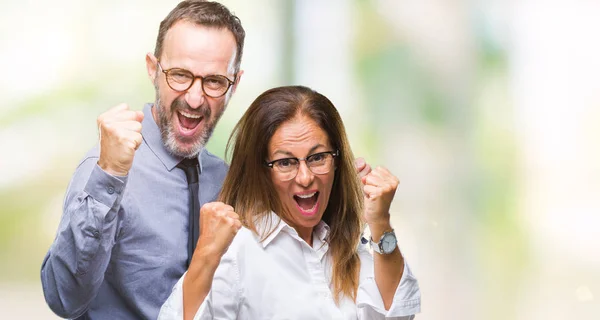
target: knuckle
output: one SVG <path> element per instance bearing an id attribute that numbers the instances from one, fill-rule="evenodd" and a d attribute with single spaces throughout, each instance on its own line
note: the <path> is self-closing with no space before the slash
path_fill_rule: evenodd
<path id="1" fill-rule="evenodd" d="M 107 129 L 111 127 L 109 123 L 104 119 L 99 119 L 98 122 L 98 126 L 101 128 L 106 130 Z"/>
<path id="2" fill-rule="evenodd" d="M 215 201 L 210 203 L 216 208 L 220 208 L 224 206 L 224 203 L 220 201 Z"/>
<path id="3" fill-rule="evenodd" d="M 215 217 L 217 217 L 222 220 L 225 218 L 225 215 L 223 211 L 219 208 L 217 208 L 214 212 Z"/>
<path id="4" fill-rule="evenodd" d="M 211 202 L 205 204 L 200 208 L 202 209 L 200 209 L 202 213 L 207 213 L 211 211 L 212 211 L 213 205 L 215 205 Z"/>
<path id="5" fill-rule="evenodd" d="M 119 143 L 124 144 L 128 143 L 130 139 L 129 139 L 125 136 L 121 134 L 119 134 L 118 133 L 117 138 L 119 142 Z"/>
<path id="6" fill-rule="evenodd" d="M 227 218 L 227 224 L 231 227 L 235 227 L 236 225 L 235 219 L 229 218 Z"/>
<path id="7" fill-rule="evenodd" d="M 124 112 L 126 117 L 129 119 L 135 119 L 136 113 L 135 111 L 129 110 L 125 110 Z"/>
<path id="8" fill-rule="evenodd" d="M 133 141 L 129 140 L 127 143 L 128 148 L 133 150 L 137 149 L 137 143 Z"/>
<path id="9" fill-rule="evenodd" d="M 102 126 L 104 130 L 105 131 L 110 134 L 113 135 L 117 135 L 117 131 L 118 131 L 116 126 L 112 123 L 105 122 Z"/>

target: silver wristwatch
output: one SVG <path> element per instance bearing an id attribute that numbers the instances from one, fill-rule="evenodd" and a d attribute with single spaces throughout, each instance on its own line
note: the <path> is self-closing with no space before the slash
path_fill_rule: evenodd
<path id="1" fill-rule="evenodd" d="M 383 234 L 377 243 L 373 241 L 372 236 L 370 239 L 370 243 L 372 250 L 380 254 L 389 254 L 393 252 L 397 246 L 397 239 L 393 228 L 391 231 L 385 232 Z"/>

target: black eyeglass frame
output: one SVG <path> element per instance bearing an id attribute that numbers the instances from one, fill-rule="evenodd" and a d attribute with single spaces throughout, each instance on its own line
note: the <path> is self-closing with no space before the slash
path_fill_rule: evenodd
<path id="1" fill-rule="evenodd" d="M 268 167 L 274 170 L 277 170 L 274 168 L 274 164 L 280 161 L 289 160 L 295 160 L 299 163 L 296 168 L 296 175 L 295 175 L 289 179 L 285 180 L 286 181 L 292 180 L 297 174 L 299 169 L 300 161 L 305 161 L 309 170 L 314 174 L 319 175 L 325 174 L 329 173 L 331 169 L 324 173 L 317 173 L 313 172 L 310 165 L 309 166 L 307 160 L 312 157 L 324 154 L 330 154 L 335 162 L 335 159 L 340 156 L 340 150 L 334 151 L 328 151 L 320 152 L 309 155 L 305 158 L 301 158 L 291 157 L 283 158 L 263 163 Z M 284 174 L 286 174 L 278 171 L 277 172 Z"/>

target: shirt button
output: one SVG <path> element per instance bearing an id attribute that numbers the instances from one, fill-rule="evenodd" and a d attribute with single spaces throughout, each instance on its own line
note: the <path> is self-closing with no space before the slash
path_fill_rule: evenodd
<path id="1" fill-rule="evenodd" d="M 112 187 L 108 187 L 107 191 L 109 194 L 113 194 L 115 191 L 116 190 Z"/>
<path id="2" fill-rule="evenodd" d="M 100 232 L 97 230 L 93 230 L 92 233 L 94 238 L 100 238 Z"/>

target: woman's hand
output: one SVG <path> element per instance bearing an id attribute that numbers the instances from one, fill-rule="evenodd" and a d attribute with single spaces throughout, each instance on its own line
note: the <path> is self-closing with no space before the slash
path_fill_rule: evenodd
<path id="1" fill-rule="evenodd" d="M 378 243 L 384 233 L 392 230 L 389 209 L 397 188 L 399 184 L 399 180 L 385 168 L 381 167 L 377 167 L 369 174 L 361 179 L 365 196 L 364 201 L 364 216 L 371 232 L 371 240 Z M 375 280 L 379 289 L 384 305 L 385 310 L 389 310 L 392 305 L 395 293 L 400 282 L 404 271 L 404 260 L 397 246 L 390 254 L 374 254 L 374 264 Z"/>
<path id="2" fill-rule="evenodd" d="M 364 215 L 365 220 L 369 226 L 380 225 L 389 225 L 390 214 L 389 209 L 399 183 L 399 179 L 392 174 L 389 170 L 383 167 L 377 167 L 371 171 L 368 175 L 362 177 L 363 189 L 365 197 L 364 200 L 364 204 L 365 208 Z"/>
<path id="3" fill-rule="evenodd" d="M 221 259 L 232 242 L 235 236 L 242 226 L 238 215 L 234 210 L 234 208 L 221 202 L 211 202 L 203 205 L 200 211 L 200 236 L 191 263 L 183 281 L 183 291 L 184 319 L 192 319 L 206 297 L 211 288 L 214 275 Z"/>
<path id="4" fill-rule="evenodd" d="M 198 253 L 200 257 L 214 257 L 217 265 L 222 256 L 227 250 L 233 239 L 242 226 L 238 215 L 234 210 L 234 208 L 221 202 L 211 202 L 203 205 L 200 211 L 200 234 L 194 256 Z"/>

